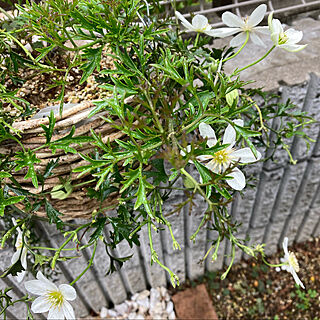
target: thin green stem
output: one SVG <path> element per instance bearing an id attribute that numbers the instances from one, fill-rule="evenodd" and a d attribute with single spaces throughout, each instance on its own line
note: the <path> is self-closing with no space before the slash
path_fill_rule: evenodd
<path id="1" fill-rule="evenodd" d="M 197 32 L 196 39 L 195 40 L 194 47 L 197 47 L 198 42 L 200 34 L 201 33 Z"/>
<path id="2" fill-rule="evenodd" d="M 205 193 L 201 188 L 199 185 L 199 183 L 183 168 L 180 169 L 180 170 L 182 174 L 183 174 L 193 183 L 195 187 L 193 187 L 199 191 L 199 192 L 207 202 L 209 206 L 210 210 L 213 205 L 213 204 L 210 199 L 208 199 Z"/>
<path id="3" fill-rule="evenodd" d="M 221 280 L 224 280 L 228 274 L 234 262 L 235 256 L 235 245 L 236 244 L 232 243 L 232 256 L 231 261 L 227 269 L 223 274 L 221 277 Z"/>
<path id="4" fill-rule="evenodd" d="M 255 65 L 264 59 L 273 51 L 276 46 L 275 45 L 271 47 L 266 54 L 259 59 L 243 68 L 236 70 L 233 75 L 237 75 L 238 74 L 242 71 L 254 65 Z"/>
<path id="5" fill-rule="evenodd" d="M 191 241 L 195 242 L 195 239 L 201 228 L 205 223 L 208 218 L 207 214 L 205 214 L 202 219 L 197 229 L 194 233 L 190 238 Z"/>
<path id="6" fill-rule="evenodd" d="M 94 246 L 92 254 L 87 266 L 80 274 L 80 275 L 77 276 L 70 284 L 71 286 L 79 280 L 86 272 L 91 266 L 93 264 L 93 260 L 95 256 L 96 252 L 97 245 L 97 241 L 95 241 L 94 244 Z"/>
<path id="7" fill-rule="evenodd" d="M 262 258 L 262 259 L 265 264 L 271 267 L 280 267 L 286 265 L 286 263 L 276 264 L 271 264 L 266 261 L 263 255 Z"/>
<path id="8" fill-rule="evenodd" d="M 246 39 L 242 46 L 240 47 L 238 51 L 229 57 L 225 59 L 223 59 L 222 63 L 223 63 L 233 58 L 239 54 L 245 46 L 247 43 L 249 39 L 249 31 L 247 31 L 246 34 Z"/>

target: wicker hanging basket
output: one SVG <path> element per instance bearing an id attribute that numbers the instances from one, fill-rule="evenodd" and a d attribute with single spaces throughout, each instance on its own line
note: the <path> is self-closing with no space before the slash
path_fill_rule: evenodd
<path id="1" fill-rule="evenodd" d="M 103 111 L 90 118 L 88 118 L 89 113 L 94 109 L 94 105 L 90 102 L 84 102 L 79 104 L 65 104 L 63 111 L 62 116 L 59 115 L 59 106 L 48 107 L 43 109 L 29 120 L 14 123 L 13 127 L 21 132 L 21 136 L 20 140 L 26 149 L 33 150 L 46 142 L 44 131 L 40 125 L 48 125 L 49 121 L 48 117 L 52 109 L 56 119 L 52 141 L 59 139 L 67 135 L 74 124 L 75 128 L 74 136 L 90 135 L 90 129 L 94 130 L 96 134 L 101 134 L 103 142 L 112 141 L 121 138 L 124 134 L 115 129 L 100 117 L 108 115 Z M 50 161 L 59 159 L 59 165 L 53 169 L 53 173 L 45 182 L 43 191 L 48 193 L 47 198 L 54 208 L 58 210 L 65 216 L 61 217 L 65 220 L 75 218 L 89 218 L 94 210 L 99 208 L 101 203 L 86 196 L 87 190 L 93 184 L 86 184 L 74 188 L 71 194 L 65 200 L 53 199 L 50 193 L 53 187 L 61 184 L 61 178 L 65 180 L 69 179 L 73 185 L 81 184 L 93 178 L 89 174 L 78 177 L 79 173 L 72 172 L 73 169 L 88 163 L 80 157 L 80 153 L 87 154 L 94 150 L 94 146 L 90 143 L 83 143 L 81 146 L 77 144 L 71 145 L 78 153 L 65 154 L 64 150 L 58 150 L 53 155 L 51 150 L 42 148 L 36 152 L 36 156 L 41 162 L 35 165 L 35 170 L 40 173 L 43 174 L 47 165 Z M 37 189 L 33 186 L 31 179 L 23 179 L 27 172 L 27 168 L 24 168 L 14 173 L 14 177 L 21 185 L 25 189 L 33 193 L 38 194 L 43 190 L 40 185 Z M 21 150 L 19 144 L 11 140 L 3 142 L 0 146 L 0 152 L 3 154 L 9 154 Z M 103 207 L 109 206 L 117 202 L 117 198 L 118 194 L 111 194 L 102 204 Z M 46 216 L 45 207 L 40 207 L 35 214 L 41 216 Z M 17 204 L 18 209 L 24 209 L 23 204 L 21 203 Z"/>

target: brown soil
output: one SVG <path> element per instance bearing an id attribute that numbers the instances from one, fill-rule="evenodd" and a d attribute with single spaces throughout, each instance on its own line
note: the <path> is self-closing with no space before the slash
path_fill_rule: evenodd
<path id="1" fill-rule="evenodd" d="M 219 319 L 282 319 L 312 319 L 316 320 L 320 319 L 320 239 L 318 238 L 311 241 L 301 244 L 294 245 L 290 250 L 296 254 L 300 267 L 299 276 L 307 289 L 304 290 L 297 287 L 291 274 L 285 271 L 276 272 L 274 268 L 269 268 L 261 261 L 250 260 L 241 262 L 233 266 L 225 281 L 220 280 L 223 271 L 209 273 L 200 279 L 188 283 L 176 290 L 183 290 L 191 286 L 192 287 L 203 282 L 206 286 Z M 283 256 L 283 252 L 279 251 L 267 260 L 271 263 L 279 263 L 279 258 Z"/>

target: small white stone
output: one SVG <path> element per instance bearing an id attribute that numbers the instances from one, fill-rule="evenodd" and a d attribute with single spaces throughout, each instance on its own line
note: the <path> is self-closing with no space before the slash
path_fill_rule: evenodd
<path id="1" fill-rule="evenodd" d="M 141 315 L 145 315 L 148 311 L 148 309 L 143 306 L 139 306 L 138 313 L 139 314 Z"/>
<path id="2" fill-rule="evenodd" d="M 162 297 L 166 297 L 167 293 L 167 289 L 164 287 L 160 287 L 160 293 Z"/>
<path id="3" fill-rule="evenodd" d="M 166 312 L 170 315 L 174 308 L 173 302 L 171 301 L 170 300 L 167 304 L 166 308 Z"/>
<path id="4" fill-rule="evenodd" d="M 107 318 L 108 316 L 108 309 L 104 307 L 103 306 L 100 312 L 100 317 L 103 318 Z"/>
<path id="5" fill-rule="evenodd" d="M 111 318 L 109 317 L 113 318 L 117 318 L 119 316 L 117 312 L 111 309 L 112 310 L 108 310 L 108 317 Z"/>
<path id="6" fill-rule="evenodd" d="M 175 320 L 176 318 L 175 312 L 173 311 L 169 314 L 168 319 L 171 320 Z"/>
<path id="7" fill-rule="evenodd" d="M 140 300 L 147 298 L 150 294 L 151 293 L 147 290 L 143 290 L 145 291 L 140 292 L 135 299 L 133 299 L 133 297 L 132 296 L 132 300 Z"/>
<path id="8" fill-rule="evenodd" d="M 143 320 L 145 319 L 143 315 L 134 313 L 131 313 L 129 314 L 127 319 L 132 320 Z"/>
<path id="9" fill-rule="evenodd" d="M 161 314 L 164 310 L 161 302 L 158 301 L 158 302 L 153 305 L 150 305 L 150 311 L 149 311 L 151 315 L 153 315 L 154 318 L 157 319 L 155 316 L 155 314 Z"/>
<path id="10" fill-rule="evenodd" d="M 146 308 L 147 309 L 151 308 L 150 307 L 149 299 L 146 297 L 147 298 L 137 300 L 136 303 L 140 306 L 142 306 Z"/>
<path id="11" fill-rule="evenodd" d="M 157 290 L 153 288 L 151 288 L 150 293 L 150 309 L 153 308 L 158 301 L 160 301 L 160 292 Z"/>
<path id="12" fill-rule="evenodd" d="M 129 307 L 126 303 L 122 303 L 122 304 L 117 305 L 116 304 L 114 308 L 116 312 L 120 315 L 124 315 L 124 314 L 128 313 L 129 309 Z"/>

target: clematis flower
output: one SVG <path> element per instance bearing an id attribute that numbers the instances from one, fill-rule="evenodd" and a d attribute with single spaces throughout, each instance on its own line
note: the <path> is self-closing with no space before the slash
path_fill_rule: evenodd
<path id="1" fill-rule="evenodd" d="M 226 148 L 214 153 L 213 155 L 201 155 L 196 157 L 197 160 L 201 162 L 210 170 L 217 174 L 221 174 L 225 171 L 232 165 L 237 162 L 242 163 L 252 163 L 260 160 L 261 156 L 260 152 L 257 151 L 257 159 L 254 155 L 250 148 L 246 147 L 235 151 L 234 147 L 236 140 L 236 132 L 232 125 L 229 124 L 226 129 L 223 138 L 222 144 L 229 144 Z M 226 181 L 230 187 L 236 190 L 242 190 L 246 184 L 244 174 L 237 168 L 233 168 L 231 173 L 227 175 L 233 179 L 227 179 Z M 200 135 L 204 138 L 207 138 L 207 146 L 210 148 L 217 144 L 217 139 L 214 131 L 210 125 L 202 122 L 199 126 Z M 243 126 L 243 120 L 239 119 L 233 121 L 236 125 Z M 187 146 L 186 151 L 191 152 L 191 146 Z M 185 152 L 181 150 L 181 153 L 184 157 Z M 189 162 L 193 162 L 190 159 Z"/>
<path id="2" fill-rule="evenodd" d="M 49 311 L 47 319 L 75 319 L 75 315 L 72 305 L 67 301 L 72 301 L 76 299 L 76 293 L 75 289 L 71 286 L 67 284 L 62 284 L 58 287 L 44 276 L 39 270 L 36 276 L 37 280 L 26 281 L 25 286 L 26 290 L 35 295 L 40 295 L 33 302 L 31 306 L 31 310 L 35 313 L 41 313 Z"/>
<path id="3" fill-rule="evenodd" d="M 215 30 L 214 36 L 219 37 L 225 37 L 233 35 L 239 33 L 239 34 L 232 39 L 229 46 L 236 47 L 242 45 L 245 41 L 247 36 L 247 32 L 249 32 L 249 35 L 252 42 L 260 46 L 265 46 L 264 42 L 261 39 L 258 34 L 260 33 L 264 34 L 268 34 L 270 33 L 267 26 L 258 27 L 257 25 L 262 21 L 264 17 L 267 10 L 267 6 L 265 4 L 261 4 L 252 12 L 250 16 L 243 19 L 236 15 L 228 11 L 222 14 L 222 20 L 224 24 L 228 26 L 228 28 L 220 28 Z"/>
<path id="4" fill-rule="evenodd" d="M 303 36 L 303 32 L 302 31 L 298 31 L 292 28 L 289 29 L 284 32 L 283 28 L 280 21 L 277 19 L 273 19 L 273 13 L 270 13 L 268 19 L 269 31 L 270 29 L 271 34 L 271 38 L 275 46 L 283 49 L 290 52 L 297 52 L 305 48 L 308 45 L 299 45 L 296 43 L 300 42 Z"/>
<path id="5" fill-rule="evenodd" d="M 210 36 L 215 36 L 215 30 L 211 30 L 212 28 L 210 24 L 209 25 L 208 20 L 205 16 L 201 15 L 195 15 L 192 20 L 192 23 L 188 22 L 186 19 L 180 12 L 176 11 L 175 14 L 177 18 L 181 20 L 182 23 L 185 28 L 191 31 L 197 32 L 204 33 Z"/>
<path id="6" fill-rule="evenodd" d="M 18 233 L 18 234 L 15 245 L 16 250 L 11 259 L 12 264 L 16 263 L 20 258 L 22 267 L 26 270 L 24 270 L 18 273 L 16 277 L 18 282 L 20 283 L 23 279 L 25 275 L 27 267 L 27 248 L 23 245 L 23 241 L 26 242 L 26 238 L 24 236 L 24 240 L 23 238 L 23 234 L 20 228 L 18 226 L 16 229 Z M 13 223 L 16 227 L 17 224 L 16 221 L 13 217 L 12 219 Z"/>
<path id="7" fill-rule="evenodd" d="M 281 266 L 281 269 L 291 273 L 297 285 L 301 286 L 304 290 L 305 288 L 303 284 L 299 278 L 297 274 L 299 271 L 299 265 L 296 257 L 294 253 L 289 251 L 288 250 L 288 239 L 289 238 L 285 237 L 283 243 L 283 248 L 285 255 L 283 258 L 280 258 L 280 261 L 286 265 Z M 280 268 L 277 268 L 277 271 L 280 271 Z"/>

